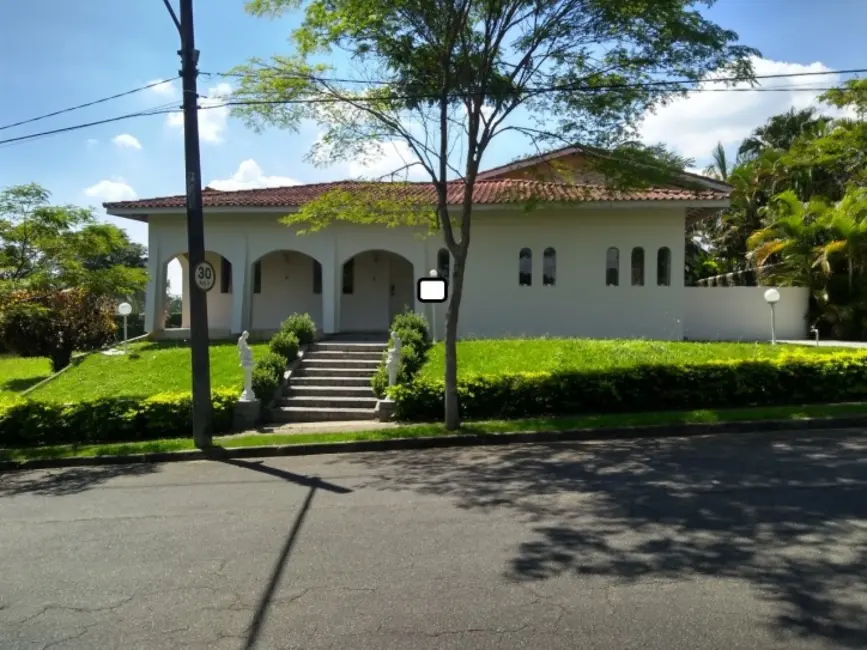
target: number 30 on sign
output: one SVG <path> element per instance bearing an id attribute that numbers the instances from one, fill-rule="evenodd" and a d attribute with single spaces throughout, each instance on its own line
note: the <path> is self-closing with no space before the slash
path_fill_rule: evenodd
<path id="1" fill-rule="evenodd" d="M 216 277 L 214 268 L 208 261 L 202 261 L 194 268 L 194 279 L 197 286 L 202 290 L 206 292 L 210 291 L 214 286 Z"/>

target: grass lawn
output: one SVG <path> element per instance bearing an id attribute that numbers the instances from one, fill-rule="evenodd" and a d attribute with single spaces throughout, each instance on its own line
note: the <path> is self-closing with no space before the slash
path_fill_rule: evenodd
<path id="1" fill-rule="evenodd" d="M 643 340 L 547 339 L 527 339 L 523 340 L 466 340 L 457 343 L 458 373 L 463 377 L 511 372 L 541 372 L 557 370 L 599 370 L 628 367 L 646 363 L 663 364 L 675 364 L 730 359 L 772 358 L 784 354 L 802 353 L 811 354 L 828 354 L 842 351 L 838 348 L 744 343 L 717 343 L 653 341 Z M 444 375 L 444 344 L 438 343 L 432 347 L 421 373 L 424 378 L 442 379 Z"/>
<path id="2" fill-rule="evenodd" d="M 605 429 L 614 427 L 772 420 L 794 420 L 861 415 L 867 414 L 867 403 L 770 407 L 628 414 L 615 414 L 472 422 L 465 423 L 458 434 L 501 435 L 511 433 L 542 431 L 564 431 L 587 428 Z M 334 433 L 298 433 L 246 434 L 214 438 L 214 444 L 226 449 L 270 445 L 288 445 L 432 437 L 454 435 L 448 432 L 439 424 L 415 424 L 396 427 Z M 192 439 L 182 438 L 137 442 L 88 445 L 64 445 L 0 450 L 0 461 L 19 461 L 37 459 L 105 456 L 190 450 L 195 449 Z"/>
<path id="3" fill-rule="evenodd" d="M 0 398 L 12 396 L 26 390 L 51 374 L 50 361 L 46 358 L 21 358 L 10 355 L 0 355 Z"/>
<path id="4" fill-rule="evenodd" d="M 191 353 L 187 343 L 179 341 L 151 342 L 144 341 L 130 344 L 128 354 L 124 356 L 107 356 L 100 353 L 91 354 L 77 361 L 75 366 L 28 395 L 34 399 L 53 401 L 76 401 L 82 399 L 113 396 L 146 396 L 166 392 L 182 392 L 191 390 Z M 210 348 L 211 380 L 212 388 L 222 388 L 241 387 L 243 372 L 239 364 L 237 346 L 232 342 L 212 342 Z M 259 343 L 251 345 L 255 359 L 265 353 L 268 344 Z"/>

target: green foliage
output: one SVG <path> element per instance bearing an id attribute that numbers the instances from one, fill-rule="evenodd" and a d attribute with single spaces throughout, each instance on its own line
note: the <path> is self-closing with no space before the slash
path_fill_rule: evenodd
<path id="1" fill-rule="evenodd" d="M 461 378 L 457 384 L 461 406 L 467 418 L 512 418 L 563 414 L 653 411 L 776 405 L 780 404 L 858 401 L 867 398 L 867 356 L 858 353 L 843 352 L 819 356 L 793 353 L 776 359 L 715 361 L 682 365 L 642 365 L 638 367 L 588 371 L 566 370 L 562 371 L 513 373 Z M 433 421 L 443 417 L 444 387 L 442 380 L 417 378 L 410 383 L 395 387 L 390 395 L 396 402 L 396 416 L 402 420 Z"/>
<path id="2" fill-rule="evenodd" d="M 431 346 L 429 336 L 427 320 L 422 316 L 415 313 L 410 310 L 406 311 L 395 316 L 390 327 L 390 332 L 395 332 L 401 341 L 401 361 L 397 379 L 397 385 L 410 383 L 421 369 L 427 359 L 427 353 Z M 385 363 L 387 356 L 387 350 L 383 355 L 382 364 L 371 379 L 371 385 L 375 395 L 381 399 L 386 395 L 388 387 L 388 373 Z"/>
<path id="3" fill-rule="evenodd" d="M 315 323 L 308 313 L 301 314 L 294 313 L 284 320 L 280 327 L 280 331 L 294 333 L 298 340 L 300 345 L 308 345 L 314 342 L 316 337 L 316 327 Z"/>
<path id="4" fill-rule="evenodd" d="M 269 346 L 270 350 L 284 358 L 289 362 L 295 360 L 298 355 L 300 344 L 298 337 L 293 331 L 284 331 L 280 330 L 269 340 Z"/>
<path id="5" fill-rule="evenodd" d="M 0 447 L 38 446 L 56 444 L 81 444 L 190 437 L 192 429 L 192 401 L 189 393 L 167 393 L 144 398 L 117 397 L 83 400 L 72 403 L 47 402 L 17 398 L 0 402 Z M 237 390 L 214 390 L 212 397 L 214 433 L 220 434 L 231 431 L 234 408 L 237 398 Z"/>
<path id="6" fill-rule="evenodd" d="M 140 293 L 146 284 L 146 251 L 142 245 L 131 243 L 125 231 L 111 224 L 97 223 L 91 210 L 70 206 L 54 206 L 49 203 L 50 193 L 37 184 L 8 187 L 0 193 L 0 283 L 9 283 L 15 288 L 51 288 L 60 289 L 75 287 L 117 298 Z"/>
<path id="7" fill-rule="evenodd" d="M 61 291 L 48 289 L 37 292 L 31 291 L 18 291 L 7 295 L 0 311 L 0 338 L 7 349 L 23 357 L 47 357 L 51 359 L 53 371 L 57 372 L 68 365 L 73 352 L 95 349 L 113 340 L 116 329 L 113 303 L 104 296 L 79 289 L 69 289 Z"/>
<path id="8" fill-rule="evenodd" d="M 269 351 L 256 360 L 252 373 L 252 385 L 254 394 L 266 404 L 273 398 L 281 382 L 288 363 L 287 358 L 273 351 Z"/>

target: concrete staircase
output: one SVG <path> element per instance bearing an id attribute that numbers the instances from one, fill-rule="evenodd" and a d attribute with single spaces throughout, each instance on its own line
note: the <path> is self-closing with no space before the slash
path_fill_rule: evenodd
<path id="1" fill-rule="evenodd" d="M 371 379 L 382 359 L 383 352 L 387 347 L 387 342 L 321 341 L 310 346 L 298 368 L 293 371 L 283 396 L 271 411 L 272 419 L 275 423 L 374 420 L 376 400 L 370 385 Z"/>

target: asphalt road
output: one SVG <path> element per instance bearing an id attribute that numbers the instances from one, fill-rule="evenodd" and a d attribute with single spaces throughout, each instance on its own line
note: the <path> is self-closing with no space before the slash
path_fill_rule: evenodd
<path id="1" fill-rule="evenodd" d="M 75 469 L 0 475 L 0 648 L 105 649 L 249 648 L 370 649 L 692 650 L 866 648 L 867 637 L 867 431 L 791 434 L 489 448 L 240 461 Z"/>

